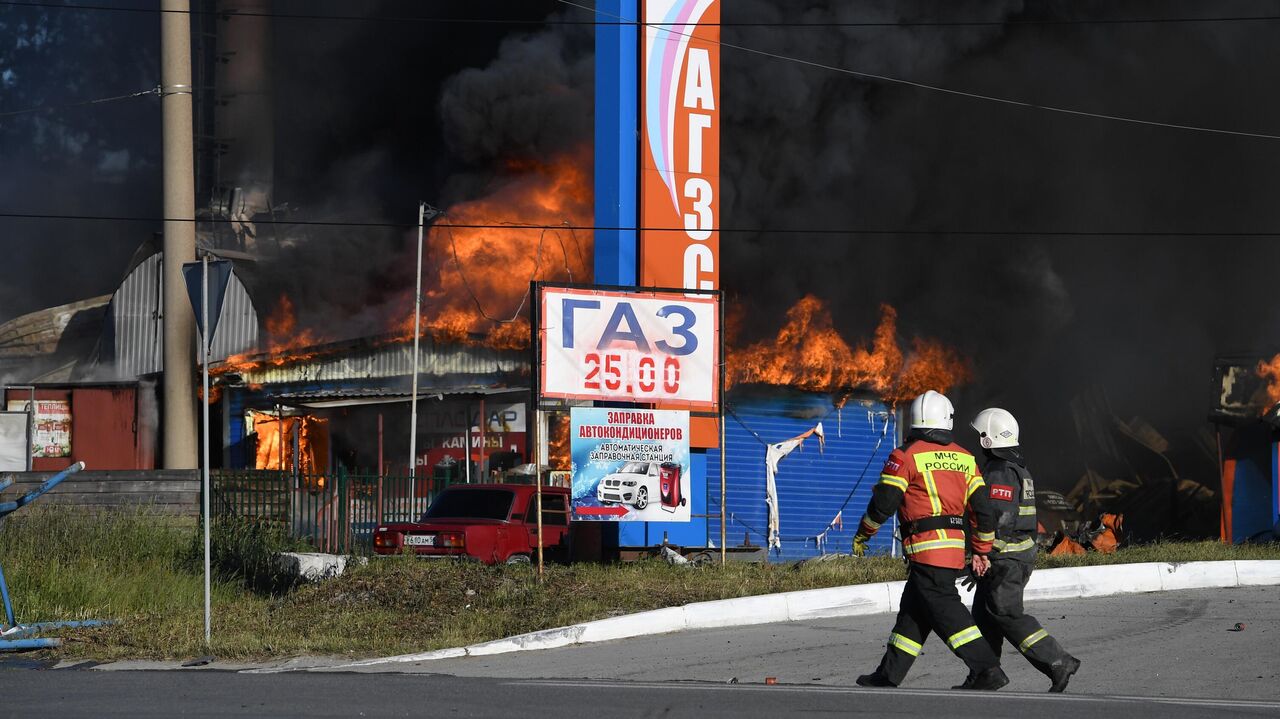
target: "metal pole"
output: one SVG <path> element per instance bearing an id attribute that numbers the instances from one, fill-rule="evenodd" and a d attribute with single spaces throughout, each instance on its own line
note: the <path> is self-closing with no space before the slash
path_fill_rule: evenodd
<path id="1" fill-rule="evenodd" d="M 490 481 L 485 470 L 486 454 L 487 424 L 486 407 L 484 398 L 482 395 L 479 400 L 479 420 L 478 424 L 479 436 L 478 465 L 477 470 L 479 475 L 478 482 L 484 482 Z"/>
<path id="2" fill-rule="evenodd" d="M 535 444 L 534 451 L 535 455 L 536 503 L 537 549 L 537 575 L 540 581 L 543 576 L 544 566 L 542 496 L 542 440 L 544 432 L 543 420 L 545 415 L 540 408 L 535 412 Z"/>
<path id="3" fill-rule="evenodd" d="M 726 416 L 725 407 L 726 364 L 724 334 L 724 294 L 719 297 L 720 352 L 719 371 L 719 412 L 720 446 L 720 541 L 721 564 L 723 568 L 727 562 L 726 538 L 727 534 L 726 519 L 726 429 L 725 420 Z"/>
<path id="4" fill-rule="evenodd" d="M 464 478 L 464 483 L 469 485 L 472 481 L 471 468 L 471 445 L 472 439 L 470 422 L 468 421 L 464 429 L 464 450 L 463 454 Z"/>
<path id="5" fill-rule="evenodd" d="M 382 524 L 384 517 L 384 476 L 383 443 L 384 422 L 383 413 L 379 411 L 377 424 L 378 440 L 377 445 L 378 455 L 377 468 L 378 478 L 377 511 L 377 523 Z"/>
<path id="6" fill-rule="evenodd" d="M 165 469 L 194 469 L 197 465 L 197 436 L 192 371 L 193 357 L 193 313 L 189 312 L 182 265 L 195 260 L 195 217 L 190 27 L 190 0 L 161 0 L 161 69 L 163 156 L 163 303 L 162 307 L 164 396 L 163 456 Z"/>
<path id="7" fill-rule="evenodd" d="M 414 329 L 410 440 L 409 473 L 411 480 L 411 503 L 416 497 L 416 440 L 419 363 L 420 323 L 422 288 L 422 262 L 424 221 L 426 202 L 420 202 L 418 217 L 416 284 L 414 302 Z"/>
<path id="8" fill-rule="evenodd" d="M 530 319 L 531 341 L 530 345 L 531 357 L 530 400 L 533 411 L 533 427 L 532 458 L 534 463 L 536 488 L 535 500 L 537 504 L 536 515 L 537 543 L 537 577 L 540 582 L 543 577 L 544 562 L 543 547 L 541 452 L 542 412 L 540 405 L 540 383 L 541 347 L 539 327 L 541 321 L 539 308 L 541 299 L 540 283 L 533 279 L 530 283 Z"/>
<path id="9" fill-rule="evenodd" d="M 208 298 L 208 254 L 202 256 L 201 313 L 202 311 L 201 353 L 203 400 L 203 454 L 202 458 L 204 581 L 204 637 L 206 649 L 211 645 L 211 585 L 210 578 L 211 570 L 210 547 L 210 496 L 211 490 L 209 466 L 209 413 L 210 393 L 208 368 L 209 354 L 209 336 L 210 332 Z"/>
<path id="10" fill-rule="evenodd" d="M 35 418 L 37 409 L 36 400 L 36 390 L 34 386 L 28 387 L 30 399 L 27 404 L 27 442 L 26 463 L 27 471 L 33 471 L 35 431 Z"/>

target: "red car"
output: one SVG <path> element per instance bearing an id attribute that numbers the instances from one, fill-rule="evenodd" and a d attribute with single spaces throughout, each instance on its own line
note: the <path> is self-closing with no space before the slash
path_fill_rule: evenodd
<path id="1" fill-rule="evenodd" d="M 374 535 L 374 551 L 381 555 L 400 554 L 407 546 L 421 557 L 469 557 L 488 564 L 507 563 L 528 563 L 535 554 L 537 546 L 536 487 L 528 485 L 502 484 L 473 484 L 452 486 L 441 493 L 417 522 L 394 523 L 377 526 Z M 569 525 L 569 492 L 567 488 L 543 486 L 542 511 L 544 557 L 548 552 L 563 554 L 568 541 Z"/>

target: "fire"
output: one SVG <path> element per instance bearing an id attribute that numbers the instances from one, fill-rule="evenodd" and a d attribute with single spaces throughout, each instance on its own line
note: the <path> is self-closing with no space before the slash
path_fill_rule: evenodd
<path id="1" fill-rule="evenodd" d="M 837 391 L 858 388 L 874 390 L 892 403 L 907 399 L 929 388 L 945 392 L 951 387 L 968 380 L 971 375 L 968 365 L 955 351 L 933 340 L 914 338 L 909 352 L 904 353 L 897 340 L 897 311 L 889 305 L 881 305 L 881 316 L 870 346 L 851 347 L 834 328 L 830 313 L 822 300 L 811 295 L 803 298 L 788 311 L 786 324 L 773 342 L 759 342 L 741 350 L 730 352 L 727 358 L 729 381 L 791 386 L 814 391 Z"/>
<path id="2" fill-rule="evenodd" d="M 1263 409 L 1264 413 L 1280 401 L 1280 353 L 1266 361 L 1260 361 L 1256 369 L 1257 375 L 1267 381 L 1266 393 L 1267 401 Z"/>
<path id="3" fill-rule="evenodd" d="M 570 441 L 571 429 L 571 418 L 569 412 L 553 413 L 548 420 L 548 466 L 553 469 L 564 470 L 570 469 L 571 463 Z"/>
<path id="4" fill-rule="evenodd" d="M 252 412 L 252 422 L 257 441 L 255 468 L 261 470 L 294 471 L 317 480 L 323 487 L 323 477 L 328 471 L 329 430 L 328 420 L 307 415 L 282 417 L 262 412 Z"/>
<path id="5" fill-rule="evenodd" d="M 319 336 L 310 328 L 299 331 L 293 303 L 288 296 L 281 294 L 275 307 L 264 322 L 266 348 L 230 356 L 218 367 L 211 370 L 211 374 L 219 375 L 235 372 L 245 372 L 258 369 L 265 364 L 280 366 L 313 358 L 316 353 L 309 348 L 328 340 Z M 267 355 L 264 359 L 256 355 Z"/>
<path id="6" fill-rule="evenodd" d="M 488 196 L 451 206 L 430 230 L 426 251 L 421 327 L 441 341 L 471 343 L 480 335 L 486 344 L 503 349 L 527 348 L 530 338 L 528 314 L 530 280 L 591 282 L 593 234 L 571 227 L 591 224 L 592 196 L 589 153 L 582 149 L 545 162 L 515 161 L 508 163 L 508 174 Z M 396 327 L 401 338 L 413 337 L 412 310 Z"/>

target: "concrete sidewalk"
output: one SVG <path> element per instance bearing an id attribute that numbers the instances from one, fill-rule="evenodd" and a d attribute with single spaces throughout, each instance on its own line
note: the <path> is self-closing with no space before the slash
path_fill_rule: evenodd
<path id="1" fill-rule="evenodd" d="M 1276 699 L 1280 664 L 1273 659 L 1280 639 L 1280 593 L 1266 586 L 1172 591 L 1029 603 L 1028 610 L 1084 664 L 1068 689 L 1070 694 Z M 857 675 L 873 670 L 882 655 L 893 617 L 883 614 L 685 632 L 554 649 L 431 661 L 336 667 L 322 671 L 445 674 L 463 677 L 540 678 L 668 682 L 691 681 L 760 683 L 770 676 L 782 683 L 850 687 Z M 931 637 L 903 687 L 947 689 L 965 678 L 965 667 L 937 637 Z M 1008 691 L 1043 692 L 1049 683 L 1006 643 L 1002 664 L 1012 680 Z M 1245 625 L 1244 631 L 1233 631 L 1237 622 Z"/>
<path id="2" fill-rule="evenodd" d="M 690 604 L 577 624 L 467 646 L 354 662 L 343 667 L 352 668 L 390 663 L 409 663 L 547 649 L 676 632 L 827 618 L 850 617 L 896 612 L 904 584 L 900 581 L 754 596 Z M 1217 587 L 1280 585 L 1280 561 L 1220 561 L 1214 562 L 1121 564 L 1036 571 L 1024 593 L 1027 601 L 1097 597 L 1136 593 Z M 966 604 L 971 604 L 973 592 L 961 592 Z"/>

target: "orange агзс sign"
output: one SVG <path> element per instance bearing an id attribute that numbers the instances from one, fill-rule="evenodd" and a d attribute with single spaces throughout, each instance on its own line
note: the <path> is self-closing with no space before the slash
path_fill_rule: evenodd
<path id="1" fill-rule="evenodd" d="M 639 285 L 654 287 L 708 290 L 719 289 L 719 222 L 720 112 L 720 0 L 642 0 L 644 25 L 641 66 L 640 228 L 638 233 Z M 693 417 L 690 426 L 692 446 L 713 447 L 719 444 L 719 428 L 714 418 Z M 658 403 L 659 407 L 676 408 L 688 405 Z"/>
<path id="2" fill-rule="evenodd" d="M 640 262 L 639 279 L 641 286 L 709 290 L 719 288 L 719 175 L 720 148 L 719 81 L 720 0 L 645 0 L 643 12 L 645 22 L 641 74 L 641 214 L 639 246 Z"/>

